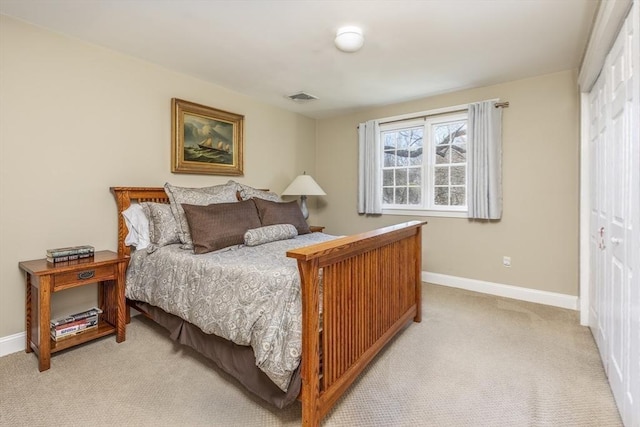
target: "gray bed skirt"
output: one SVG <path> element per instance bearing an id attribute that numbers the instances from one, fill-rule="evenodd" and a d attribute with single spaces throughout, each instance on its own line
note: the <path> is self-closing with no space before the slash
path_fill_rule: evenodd
<path id="1" fill-rule="evenodd" d="M 190 347 L 215 363 L 218 367 L 238 380 L 245 388 L 266 401 L 279 408 L 283 408 L 295 401 L 301 390 L 301 380 L 299 367 L 294 373 L 286 394 L 269 379 L 267 375 L 256 366 L 254 353 L 252 348 L 248 346 L 241 346 L 220 337 L 202 332 L 197 326 L 193 325 L 174 315 L 170 314 L 159 308 L 142 302 L 135 303 L 154 321 L 168 330 L 170 338 L 179 343 Z"/>

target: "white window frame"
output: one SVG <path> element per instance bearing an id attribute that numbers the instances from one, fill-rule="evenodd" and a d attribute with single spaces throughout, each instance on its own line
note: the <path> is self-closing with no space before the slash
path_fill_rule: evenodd
<path id="1" fill-rule="evenodd" d="M 380 120 L 380 143 L 384 144 L 381 132 L 418 126 L 424 126 L 423 139 L 422 190 L 422 206 L 395 205 L 383 204 L 382 209 L 382 214 L 393 215 L 422 216 L 468 218 L 468 206 L 439 206 L 432 203 L 432 194 L 434 190 L 435 152 L 432 143 L 431 126 L 436 123 L 468 119 L 467 105 L 462 105 L 408 115 L 392 117 Z M 467 168 L 465 176 L 466 180 L 465 184 L 467 200 L 469 184 L 468 163 L 467 159 Z"/>

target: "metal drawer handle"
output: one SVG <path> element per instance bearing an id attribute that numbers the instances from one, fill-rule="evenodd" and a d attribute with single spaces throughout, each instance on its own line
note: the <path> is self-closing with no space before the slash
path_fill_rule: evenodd
<path id="1" fill-rule="evenodd" d="M 84 280 L 93 278 L 95 275 L 95 270 L 90 270 L 92 271 L 84 271 L 77 274 L 78 280 Z"/>

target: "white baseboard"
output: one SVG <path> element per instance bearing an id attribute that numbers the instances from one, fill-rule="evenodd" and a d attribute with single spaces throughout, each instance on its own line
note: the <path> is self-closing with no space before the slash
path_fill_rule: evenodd
<path id="1" fill-rule="evenodd" d="M 0 357 L 10 354 L 25 350 L 26 340 L 26 332 L 19 333 L 4 337 L 0 337 Z"/>
<path id="2" fill-rule="evenodd" d="M 574 310 L 579 310 L 579 298 L 574 296 L 522 287 L 489 282 L 422 271 L 422 281 L 440 285 L 458 288 L 488 294 L 525 301 L 569 309 Z"/>
<path id="3" fill-rule="evenodd" d="M 483 293 L 520 300 L 553 306 L 575 310 L 579 310 L 579 301 L 578 297 L 562 294 L 509 285 L 500 284 L 452 276 L 437 273 L 423 272 L 422 277 L 423 281 L 435 284 L 452 287 Z M 25 350 L 26 332 L 23 332 L 4 337 L 0 337 L 0 357 L 13 353 Z M 140 314 L 133 309 L 130 315 L 134 316 Z"/>

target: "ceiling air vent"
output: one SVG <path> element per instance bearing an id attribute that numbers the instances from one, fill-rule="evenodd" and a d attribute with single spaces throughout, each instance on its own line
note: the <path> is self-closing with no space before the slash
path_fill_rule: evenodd
<path id="1" fill-rule="evenodd" d="M 304 92 L 299 92 L 299 93 L 288 95 L 287 98 L 297 102 L 306 102 L 316 100 L 319 98 L 315 96 Z"/>

